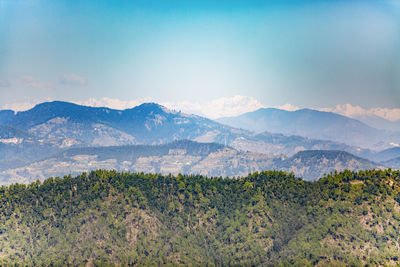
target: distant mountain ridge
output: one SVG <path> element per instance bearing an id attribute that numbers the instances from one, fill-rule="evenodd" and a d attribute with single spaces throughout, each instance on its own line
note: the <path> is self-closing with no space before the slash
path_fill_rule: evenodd
<path id="1" fill-rule="evenodd" d="M 220 122 L 238 128 L 259 132 L 267 131 L 271 132 L 303 136 L 315 139 L 330 140 L 343 143 L 350 145 L 381 150 L 390 147 L 391 142 L 400 140 L 400 132 L 390 132 L 373 128 L 360 121 L 353 119 L 334 113 L 307 109 L 303 109 L 295 111 L 288 111 L 272 108 L 262 108 L 255 111 L 246 113 L 235 117 L 229 117 L 217 119 Z"/>
<path id="2" fill-rule="evenodd" d="M 88 107 L 66 102 L 55 101 L 55 102 L 42 103 L 27 111 L 16 113 L 11 119 L 8 115 L 6 119 L 0 120 L 0 124 L 5 124 L 31 132 L 38 136 L 43 138 L 60 136 L 64 138 L 74 139 L 87 145 L 91 145 L 89 141 L 97 137 L 85 138 L 85 134 L 96 132 L 99 127 L 105 131 L 112 130 L 114 134 L 118 135 L 127 134 L 126 139 L 130 141 L 120 143 L 116 140 L 108 145 L 134 144 L 153 144 L 169 142 L 181 139 L 191 139 L 200 138 L 208 132 L 217 130 L 224 134 L 225 136 L 234 131 L 233 127 L 226 126 L 205 118 L 193 115 L 186 114 L 169 110 L 155 103 L 145 103 L 131 109 L 121 110 L 117 110 L 105 108 Z M 247 131 L 236 130 L 237 134 L 247 133 Z M 70 129 L 65 131 L 60 127 Z"/>
<path id="3" fill-rule="evenodd" d="M 309 178 L 309 180 L 316 180 L 315 177 L 319 178 L 326 174 L 335 171 L 342 171 L 346 169 L 351 170 L 360 170 L 382 168 L 379 164 L 373 162 L 353 155 L 347 152 L 341 151 L 312 150 L 306 150 L 304 151 L 300 151 L 290 158 L 284 161 L 280 165 L 280 169 L 300 175 Z"/>
<path id="4" fill-rule="evenodd" d="M 310 138 L 279 135 L 266 132 L 261 135 L 257 135 L 249 131 L 235 128 L 202 117 L 169 110 L 164 107 L 154 103 L 146 103 L 128 110 L 115 110 L 107 108 L 98 108 L 82 106 L 66 102 L 55 101 L 55 102 L 42 103 L 27 111 L 14 113 L 6 111 L 7 116 L 0 120 L 0 124 L 6 124 L 10 127 L 18 128 L 41 140 L 61 148 L 77 146 L 112 146 L 138 144 L 161 144 L 184 139 L 202 142 L 213 142 L 230 145 L 236 148 L 241 149 L 249 147 L 245 150 L 267 153 L 292 155 L 300 150 L 311 149 L 345 150 L 351 153 L 359 153 L 356 148 L 329 141 L 314 140 Z M 271 139 L 272 135 L 276 136 Z"/>
<path id="5" fill-rule="evenodd" d="M 358 116 L 354 116 L 353 118 L 358 120 L 374 128 L 378 129 L 394 131 L 400 131 L 400 120 L 391 121 L 375 115 L 360 115 Z"/>
<path id="6" fill-rule="evenodd" d="M 383 162 L 381 163 L 388 168 L 396 169 L 400 169 L 400 157 L 396 157 L 398 158 L 394 158 Z"/>
<path id="7" fill-rule="evenodd" d="M 392 148 L 386 149 L 379 152 L 374 155 L 374 160 L 378 162 L 381 162 L 388 161 L 388 160 L 400 157 L 400 147 L 394 147 Z M 398 167 L 400 167 L 399 165 Z"/>

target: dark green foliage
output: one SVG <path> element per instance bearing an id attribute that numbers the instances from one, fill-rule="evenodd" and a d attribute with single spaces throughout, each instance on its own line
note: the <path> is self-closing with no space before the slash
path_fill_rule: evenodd
<path id="1" fill-rule="evenodd" d="M 49 178 L 42 183 L 38 181 L 27 185 L 16 184 L 0 188 L 0 265 L 17 264 L 32 265 L 94 265 L 98 266 L 119 265 L 191 265 L 195 266 L 260 265 L 365 265 L 398 264 L 400 219 L 400 173 L 393 171 L 367 171 L 334 173 L 314 183 L 304 181 L 284 172 L 272 171 L 251 174 L 244 178 L 233 179 L 209 178 L 202 176 L 164 176 L 156 174 L 120 173 L 113 171 L 97 170 L 77 177 Z"/>

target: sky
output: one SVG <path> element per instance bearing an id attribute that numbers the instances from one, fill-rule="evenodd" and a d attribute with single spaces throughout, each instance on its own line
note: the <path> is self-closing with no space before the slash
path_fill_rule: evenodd
<path id="1" fill-rule="evenodd" d="M 289 110 L 305 107 L 334 110 L 342 109 L 380 113 L 390 119 L 400 119 L 400 0 L 357 0 L 295 0 L 291 1 L 279 0 L 218 0 L 209 1 L 145 0 L 0 0 L 0 108 L 25 109 L 43 101 L 60 100 L 96 106 L 102 105 L 117 108 L 126 108 L 139 103 L 151 101 L 164 104 L 169 107 L 212 117 L 235 115 L 262 107 L 282 107 Z"/>

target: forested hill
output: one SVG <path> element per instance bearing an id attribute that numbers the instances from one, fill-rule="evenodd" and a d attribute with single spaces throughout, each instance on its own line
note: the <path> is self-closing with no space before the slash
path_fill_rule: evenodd
<path id="1" fill-rule="evenodd" d="M 0 265 L 16 264 L 36 266 L 43 265 L 100 265 L 105 262 L 111 265 L 190 265 L 194 266 L 261 265 L 332 265 L 399 265 L 400 193 L 400 172 L 388 170 L 334 173 L 315 182 L 307 182 L 283 172 L 271 171 L 250 174 L 246 177 L 238 179 L 208 178 L 203 176 L 165 176 L 153 174 L 122 173 L 99 170 L 75 177 L 53 178 L 27 185 L 0 186 Z"/>

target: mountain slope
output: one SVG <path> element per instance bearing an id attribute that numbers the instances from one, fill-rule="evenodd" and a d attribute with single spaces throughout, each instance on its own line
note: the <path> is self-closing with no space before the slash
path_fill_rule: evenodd
<path id="1" fill-rule="evenodd" d="M 244 176 L 250 172 L 268 170 L 283 170 L 291 172 L 307 180 L 315 180 L 332 171 L 341 171 L 345 169 L 355 170 L 379 168 L 378 164 L 357 157 L 345 152 L 335 151 L 309 151 L 299 152 L 292 157 L 274 156 L 260 153 L 239 151 L 219 144 L 211 143 L 199 143 L 191 141 L 176 141 L 171 144 L 100 147 L 72 148 L 36 162 L 0 171 L 0 183 L 7 184 L 16 182 L 27 183 L 38 179 L 42 180 L 51 176 L 55 177 L 67 174 L 77 174 L 100 168 L 105 169 L 114 169 L 120 171 L 127 171 L 169 174 L 198 174 L 212 176 Z"/>
<path id="2" fill-rule="evenodd" d="M 400 157 L 400 147 L 394 147 L 384 150 L 380 151 L 374 155 L 374 160 L 378 162 L 387 161 L 395 158 Z"/>
<path id="3" fill-rule="evenodd" d="M 6 125 L 0 125 L 0 139 L 4 141 L 1 142 L 7 142 L 6 139 L 10 139 L 17 138 L 15 139 L 22 138 L 29 138 L 30 136 L 28 133 L 23 131 L 16 128 L 11 127 Z M 11 140 L 10 141 L 11 143 Z"/>
<path id="4" fill-rule="evenodd" d="M 124 171 L 146 172 L 167 174 L 171 173 L 176 174 L 180 173 L 209 175 L 220 176 L 242 176 L 252 171 L 260 171 L 273 166 L 273 162 L 277 157 L 251 152 L 241 152 L 229 147 L 213 143 L 199 143 L 191 141 L 176 141 L 170 144 L 154 145 L 142 145 L 99 147 L 77 148 L 72 148 L 41 160 L 22 167 L 7 169 L 0 173 L 0 183 L 10 183 L 14 182 L 25 183 L 38 179 L 42 180 L 51 176 L 61 176 L 65 174 L 77 174 L 100 168 L 105 169 L 114 169 Z"/>
<path id="5" fill-rule="evenodd" d="M 382 149 L 390 147 L 390 143 L 400 140 L 400 133 L 396 132 L 391 132 L 375 129 L 357 120 L 346 117 L 338 114 L 307 109 L 303 109 L 295 111 L 288 111 L 271 108 L 265 108 L 252 112 L 246 113 L 236 117 L 231 117 L 218 119 L 217 121 L 231 126 L 258 132 L 269 131 L 269 132 L 298 135 L 310 138 L 336 141 L 355 146 L 359 146 L 367 148 Z"/>
<path id="6" fill-rule="evenodd" d="M 24 131 L 8 126 L 4 125 L 0 125 L 0 171 L 19 166 L 23 166 L 30 162 L 39 158 L 42 158 L 58 151 L 59 151 L 59 147 L 51 143 L 44 140 L 41 140 L 30 134 Z"/>
<path id="7" fill-rule="evenodd" d="M 378 116 L 374 115 L 362 115 L 364 116 L 359 116 L 353 117 L 356 119 L 374 128 L 392 131 L 400 131 L 400 120 L 394 121 L 388 120 Z"/>
<path id="8" fill-rule="evenodd" d="M 277 155 L 282 154 L 287 156 L 291 156 L 300 151 L 307 150 L 342 150 L 359 156 L 368 158 L 375 154 L 374 152 L 368 149 L 362 149 L 358 147 L 350 146 L 345 144 L 332 141 L 313 139 L 296 135 L 286 135 L 267 132 L 263 132 L 245 140 L 238 138 L 229 144 L 239 150 L 248 151 L 246 150 L 257 152 Z"/>
<path id="9" fill-rule="evenodd" d="M 390 168 L 400 170 L 400 157 L 398 157 L 387 161 L 381 162 L 382 165 L 388 168 Z"/>
<path id="10" fill-rule="evenodd" d="M 153 144 L 158 144 L 183 139 L 196 139 L 200 141 L 223 142 L 225 137 L 229 140 L 240 134 L 244 134 L 248 132 L 233 129 L 208 119 L 169 110 L 155 103 L 146 103 L 128 110 L 115 110 L 107 108 L 98 108 L 82 106 L 70 103 L 57 101 L 37 105 L 31 110 L 16 113 L 12 119 L 7 121 L 8 125 L 25 130 L 41 138 L 55 138 L 70 139 L 80 144 L 93 145 Z"/>
<path id="11" fill-rule="evenodd" d="M 351 170 L 355 171 L 359 170 L 374 169 L 379 168 L 378 164 L 343 151 L 310 150 L 301 151 L 289 158 L 279 164 L 279 169 L 282 170 L 295 173 L 297 176 L 302 177 L 307 180 L 315 180 L 315 177 L 322 177 L 322 176 L 335 171 Z"/>
<path id="12" fill-rule="evenodd" d="M 10 110 L 0 110 L 0 124 L 8 124 L 15 116 L 14 111 Z"/>

